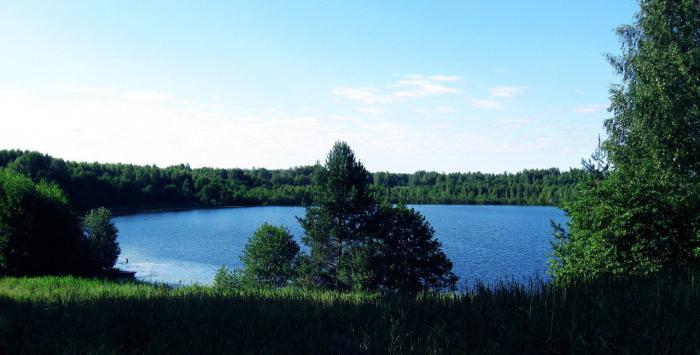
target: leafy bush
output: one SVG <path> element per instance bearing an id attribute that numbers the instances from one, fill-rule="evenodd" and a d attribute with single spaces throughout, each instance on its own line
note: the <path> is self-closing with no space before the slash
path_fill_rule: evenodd
<path id="1" fill-rule="evenodd" d="M 250 281 L 241 270 L 238 269 L 230 270 L 224 266 L 221 266 L 217 271 L 214 280 L 214 288 L 218 290 L 229 290 L 245 288 L 249 288 L 254 287 Z"/>
<path id="2" fill-rule="evenodd" d="M 265 223 L 259 227 L 251 237 L 245 246 L 240 259 L 244 267 L 240 270 L 228 271 L 223 265 L 219 270 L 215 278 L 215 284 L 221 288 L 233 288 L 250 286 L 257 287 L 281 287 L 289 285 L 295 275 L 296 261 L 300 248 L 287 229 L 282 226 L 278 227 Z"/>
<path id="3" fill-rule="evenodd" d="M 371 259 L 371 267 L 373 279 L 373 287 L 385 291 L 414 293 L 419 291 L 452 289 L 456 287 L 457 277 L 452 272 L 452 263 L 441 249 L 441 244 L 435 239 L 434 230 L 421 214 L 411 208 L 400 205 L 396 207 L 383 206 L 377 216 L 377 236 Z"/>
<path id="4" fill-rule="evenodd" d="M 117 235 L 118 231 L 116 227 L 111 221 L 111 214 L 109 210 L 103 207 L 100 207 L 89 212 L 85 217 L 82 223 L 82 228 L 85 234 L 89 252 L 89 261 L 99 270 L 105 271 L 112 269 L 120 253 L 120 248 L 117 239 Z"/>
<path id="5" fill-rule="evenodd" d="M 30 275 L 84 273 L 88 267 L 85 263 L 86 250 L 79 223 L 62 191 L 57 186 L 44 183 L 36 184 L 29 178 L 5 169 L 0 169 L 0 274 L 9 275 Z"/>

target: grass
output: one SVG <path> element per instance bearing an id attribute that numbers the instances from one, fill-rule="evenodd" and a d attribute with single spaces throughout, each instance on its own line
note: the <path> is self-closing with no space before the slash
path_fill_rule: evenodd
<path id="1" fill-rule="evenodd" d="M 392 353 L 441 354 L 446 353 L 651 353 L 700 353 L 700 290 L 695 271 L 632 279 L 606 279 L 587 284 L 577 283 L 560 286 L 538 283 L 526 286 L 505 283 L 491 287 L 477 287 L 468 293 L 411 297 L 296 290 L 240 290 L 223 292 L 207 287 L 172 287 L 136 282 L 121 282 L 68 277 L 0 278 L 0 353 L 120 353 L 206 354 L 213 353 L 261 354 Z"/>

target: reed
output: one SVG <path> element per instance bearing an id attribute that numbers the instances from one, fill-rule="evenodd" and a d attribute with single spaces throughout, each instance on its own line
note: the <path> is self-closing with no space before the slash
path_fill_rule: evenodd
<path id="1" fill-rule="evenodd" d="M 465 353 L 692 353 L 700 349 L 700 288 L 695 270 L 632 278 L 602 278 L 593 282 L 575 282 L 552 284 L 536 280 L 529 283 L 503 282 L 493 285 L 477 284 L 462 293 L 406 296 L 291 289 L 252 289 L 223 291 L 203 286 L 173 287 L 148 283 L 64 277 L 0 278 L 0 353 L 169 353 L 225 353 L 302 354 L 413 353 L 428 354 Z"/>

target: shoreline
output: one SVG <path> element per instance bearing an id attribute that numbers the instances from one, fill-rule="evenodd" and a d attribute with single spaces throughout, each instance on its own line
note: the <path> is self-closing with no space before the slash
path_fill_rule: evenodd
<path id="1" fill-rule="evenodd" d="M 170 206 L 166 205 L 162 206 L 142 207 L 107 207 L 111 212 L 113 217 L 117 217 L 142 214 L 148 214 L 170 212 L 180 212 L 196 210 L 225 209 L 255 207 L 308 207 L 303 205 L 273 204 L 262 204 L 260 205 L 235 205 L 213 206 L 192 205 L 178 206 Z M 542 204 L 515 204 L 493 203 L 406 203 L 407 206 L 502 206 L 525 207 L 553 207 L 561 209 L 563 206 Z M 83 215 L 89 211 L 79 211 L 79 215 Z"/>

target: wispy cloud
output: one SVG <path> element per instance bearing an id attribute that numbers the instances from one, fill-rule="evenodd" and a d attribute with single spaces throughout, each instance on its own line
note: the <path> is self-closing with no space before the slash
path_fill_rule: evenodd
<path id="1" fill-rule="evenodd" d="M 420 99 L 426 97 L 458 93 L 458 89 L 449 85 L 462 79 L 456 76 L 440 75 L 429 76 L 419 75 L 410 75 L 406 77 L 386 86 L 382 90 L 372 86 L 357 88 L 337 88 L 332 91 L 334 95 L 350 100 L 371 104 L 389 103 L 394 102 L 412 99 Z"/>
<path id="2" fill-rule="evenodd" d="M 76 94 L 85 95 L 91 97 L 109 98 L 113 100 L 129 101 L 147 103 L 156 103 L 176 102 L 175 98 L 168 93 L 155 90 L 120 90 L 113 88 L 98 86 L 79 86 L 63 84 L 55 84 L 47 86 L 51 89 L 66 94 Z"/>
<path id="3" fill-rule="evenodd" d="M 387 113 L 388 111 L 387 109 L 376 107 L 363 107 L 356 110 L 363 113 L 366 113 L 372 115 L 383 115 Z"/>
<path id="4" fill-rule="evenodd" d="M 494 86 L 489 89 L 489 93 L 491 97 L 498 98 L 511 98 L 515 97 L 519 95 L 524 91 L 524 87 L 514 86 Z"/>
<path id="5" fill-rule="evenodd" d="M 458 81 L 458 77 L 440 75 L 434 76 L 411 75 L 406 79 L 399 80 L 394 84 L 391 87 L 398 89 L 390 95 L 396 99 L 405 98 L 422 98 L 436 95 L 457 93 L 458 90 L 447 85 L 446 83 Z"/>
<path id="6" fill-rule="evenodd" d="M 455 109 L 451 107 L 442 106 L 438 106 L 436 107 L 435 108 L 435 112 L 443 114 L 452 113 L 456 111 Z"/>
<path id="7" fill-rule="evenodd" d="M 468 104 L 473 107 L 481 109 L 486 109 L 497 110 L 503 108 L 504 101 L 506 101 L 522 94 L 525 89 L 520 86 L 494 86 L 489 89 L 487 98 L 472 98 L 468 100 Z"/>
<path id="8" fill-rule="evenodd" d="M 129 100 L 147 102 L 157 103 L 161 103 L 173 100 L 172 96 L 168 94 L 162 92 L 156 91 L 128 91 L 123 94 L 125 99 Z"/>
<path id="9" fill-rule="evenodd" d="M 496 100 L 492 99 L 479 99 L 473 98 L 468 100 L 468 104 L 472 107 L 482 109 L 502 109 L 502 106 L 500 102 Z"/>
<path id="10" fill-rule="evenodd" d="M 534 121 L 530 119 L 526 118 L 506 118 L 504 119 L 499 119 L 497 122 L 502 126 L 506 128 L 519 128 L 523 126 L 532 124 Z"/>
<path id="11" fill-rule="evenodd" d="M 455 108 L 446 106 L 436 106 L 432 108 L 430 108 L 420 107 L 415 109 L 414 112 L 415 112 L 422 115 L 435 114 L 446 114 L 453 113 L 457 111 Z"/>
<path id="12" fill-rule="evenodd" d="M 246 167 L 261 166 L 272 168 L 282 168 L 300 164 L 311 164 L 324 155 L 335 140 L 347 140 L 362 157 L 368 157 L 367 166 L 373 165 L 378 169 L 403 170 L 416 169 L 414 160 L 407 160 L 402 157 L 424 154 L 426 162 L 434 161 L 425 148 L 435 149 L 437 143 L 448 144 L 451 140 L 432 137 L 438 133 L 433 130 L 417 129 L 410 123 L 393 121 L 382 117 L 385 107 L 365 106 L 362 111 L 376 116 L 366 117 L 360 114 L 298 114 L 272 108 L 267 110 L 245 110 L 222 103 L 212 106 L 208 99 L 202 102 L 186 101 L 168 94 L 158 95 L 151 92 L 81 88 L 77 90 L 52 90 L 47 94 L 0 88 L 0 138 L 3 148 L 16 148 L 42 151 L 71 160 L 122 162 L 145 164 L 171 165 L 186 162 L 194 166 Z"/>
<path id="13" fill-rule="evenodd" d="M 588 105 L 584 105 L 578 106 L 574 108 L 574 112 L 578 113 L 587 114 L 597 113 L 602 112 L 607 109 L 608 104 L 590 104 Z"/>
<path id="14" fill-rule="evenodd" d="M 454 100 L 450 103 L 427 100 L 401 108 L 383 104 L 360 104 L 351 108 L 334 106 L 330 109 L 303 110 L 287 107 L 247 107 L 232 103 L 225 97 L 213 104 L 211 93 L 198 99 L 187 98 L 156 90 L 79 87 L 45 90 L 7 89 L 0 87 L 0 139 L 3 147 L 37 150 L 72 160 L 121 162 L 166 165 L 188 162 L 193 166 L 252 167 L 282 168 L 302 164 L 312 164 L 324 155 L 335 140 L 347 140 L 370 169 L 407 172 L 419 169 L 452 171 L 463 170 L 499 171 L 558 164 L 555 160 L 541 161 L 572 147 L 567 141 L 586 141 L 570 135 L 563 137 L 527 127 L 540 122 L 531 121 L 523 115 L 502 115 L 489 125 L 472 124 L 479 115 L 463 111 L 466 103 L 488 108 L 499 108 L 503 100 L 490 99 Z M 370 89 L 366 97 L 392 95 L 394 88 L 387 85 L 377 89 Z M 460 79 L 444 77 L 430 79 L 450 87 Z M 417 115 L 418 107 L 425 107 L 427 115 Z M 576 150 L 569 155 L 581 156 Z M 524 129 L 507 129 L 519 126 Z M 584 145 L 583 152 L 590 148 Z"/>
<path id="15" fill-rule="evenodd" d="M 333 90 L 333 94 L 336 96 L 342 97 L 349 100 L 357 101 L 369 104 L 387 103 L 392 101 L 390 97 L 388 97 L 380 92 L 380 90 L 374 87 L 366 87 L 362 88 L 340 88 Z"/>

